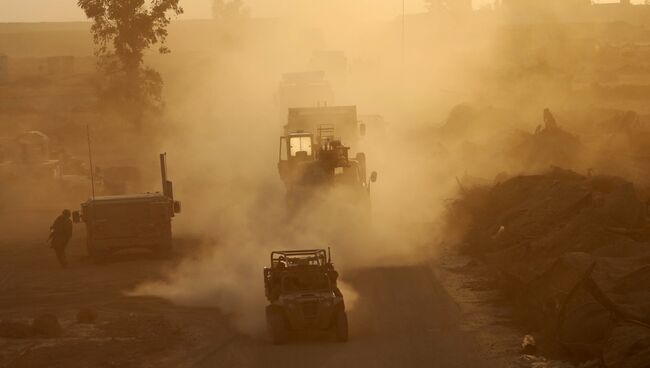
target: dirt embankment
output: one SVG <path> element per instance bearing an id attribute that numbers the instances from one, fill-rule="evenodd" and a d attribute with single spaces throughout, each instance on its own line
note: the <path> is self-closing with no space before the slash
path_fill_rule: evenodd
<path id="1" fill-rule="evenodd" d="M 650 272 L 650 228 L 648 224 L 646 203 L 641 200 L 633 184 L 619 177 L 583 176 L 571 171 L 555 168 L 541 175 L 519 176 L 490 185 L 466 189 L 450 207 L 452 218 L 463 219 L 468 226 L 462 230 L 462 250 L 479 261 L 475 267 L 486 266 L 499 281 L 498 287 L 508 295 L 526 329 L 537 337 L 546 352 L 578 362 L 590 361 L 608 368 L 627 368 L 646 367 L 650 357 Z"/>

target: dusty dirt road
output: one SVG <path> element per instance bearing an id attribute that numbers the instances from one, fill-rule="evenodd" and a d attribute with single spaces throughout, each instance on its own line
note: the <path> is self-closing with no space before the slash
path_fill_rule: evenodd
<path id="1" fill-rule="evenodd" d="M 381 268 L 358 270 L 348 279 L 360 295 L 359 304 L 349 313 L 350 325 L 350 341 L 345 344 L 319 340 L 306 341 L 280 346 L 270 345 L 267 341 L 241 337 L 236 337 L 218 346 L 198 363 L 196 367 L 303 367 L 307 366 L 318 367 L 489 367 L 496 366 L 480 352 L 472 336 L 459 330 L 458 309 L 449 296 L 434 277 L 428 266 L 408 266 L 410 267 Z"/>
<path id="2" fill-rule="evenodd" d="M 319 367 L 487 367 L 496 366 L 481 350 L 473 335 L 461 330 L 459 309 L 427 265 L 362 269 L 346 274 L 346 279 L 360 294 L 357 304 L 349 315 L 351 327 L 350 342 L 343 344 L 315 337 L 281 346 L 272 346 L 265 335 L 252 337 L 239 334 L 230 326 L 228 318 L 216 309 L 178 307 L 158 298 L 130 297 L 123 293 L 143 281 L 156 279 L 193 249 L 189 242 L 178 241 L 180 255 L 175 260 L 161 261 L 144 254 L 121 255 L 108 265 L 96 266 L 85 255 L 82 228 L 78 227 L 69 249 L 71 269 L 64 271 L 59 268 L 51 251 L 44 245 L 42 233 L 35 234 L 30 228 L 47 230 L 49 220 L 42 216 L 27 216 L 20 221 L 25 225 L 7 232 L 13 234 L 0 239 L 0 319 L 27 320 L 44 313 L 52 313 L 60 319 L 64 334 L 58 338 L 0 339 L 0 367 L 303 367 L 307 365 Z M 97 311 L 99 321 L 94 325 L 81 325 L 75 322 L 75 314 L 81 308 L 91 308 Z"/>

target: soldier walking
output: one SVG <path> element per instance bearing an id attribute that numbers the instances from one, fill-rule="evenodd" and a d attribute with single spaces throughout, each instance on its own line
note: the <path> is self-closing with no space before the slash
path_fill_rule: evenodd
<path id="1" fill-rule="evenodd" d="M 51 248 L 55 251 L 58 261 L 64 269 L 68 267 L 65 250 L 72 234 L 72 227 L 71 214 L 70 210 L 66 209 L 56 219 L 50 228 L 50 233 L 49 240 L 51 243 Z"/>

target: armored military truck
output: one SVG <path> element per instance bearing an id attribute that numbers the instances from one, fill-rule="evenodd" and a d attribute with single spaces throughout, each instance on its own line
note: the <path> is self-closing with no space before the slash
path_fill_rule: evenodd
<path id="1" fill-rule="evenodd" d="M 289 210 L 293 212 L 314 195 L 328 188 L 336 188 L 347 193 L 345 197 L 347 202 L 359 208 L 366 208 L 369 212 L 370 204 L 369 195 L 371 183 L 375 182 L 377 178 L 377 172 L 372 172 L 368 178 L 365 154 L 360 152 L 353 159 L 348 157 L 350 148 L 342 144 L 340 140 L 334 138 L 332 126 L 318 127 L 319 132 L 317 137 L 310 133 L 302 131 L 294 132 L 280 138 L 280 145 L 278 165 L 279 174 L 286 187 L 287 193 L 286 198 Z"/>
<path id="2" fill-rule="evenodd" d="M 271 252 L 270 267 L 265 267 L 263 271 L 265 291 L 269 304 L 266 308 L 266 317 L 268 330 L 274 344 L 281 344 L 287 342 L 292 332 L 307 331 L 319 331 L 333 333 L 337 341 L 346 342 L 348 338 L 348 323 L 343 296 L 338 288 L 337 283 L 338 274 L 331 261 L 331 256 L 323 249 L 277 251 Z"/>
<path id="3" fill-rule="evenodd" d="M 172 182 L 167 179 L 166 154 L 160 154 L 160 161 L 162 180 L 162 192 L 127 195 L 102 196 L 94 197 L 81 204 L 81 211 L 73 211 L 73 222 L 78 223 L 83 221 L 86 225 L 87 241 L 87 248 L 90 256 L 98 263 L 102 263 L 113 253 L 121 250 L 133 248 L 144 248 L 152 250 L 161 256 L 168 256 L 172 249 L 172 233 L 171 226 L 172 218 L 182 210 L 180 202 L 174 200 Z"/>

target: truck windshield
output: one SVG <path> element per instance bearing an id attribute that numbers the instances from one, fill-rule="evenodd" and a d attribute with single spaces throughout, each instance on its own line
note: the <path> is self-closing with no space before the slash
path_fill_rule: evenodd
<path id="1" fill-rule="evenodd" d="M 312 156 L 312 141 L 310 136 L 296 136 L 294 137 L 290 137 L 289 141 L 290 149 L 290 153 L 292 157 L 296 156 L 298 152 L 305 152 L 307 156 Z"/>
<path id="2" fill-rule="evenodd" d="M 310 272 L 311 273 L 292 274 L 284 277 L 282 281 L 282 290 L 289 293 L 293 292 L 316 291 L 326 291 L 330 290 L 330 285 L 328 276 L 322 273 Z"/>

